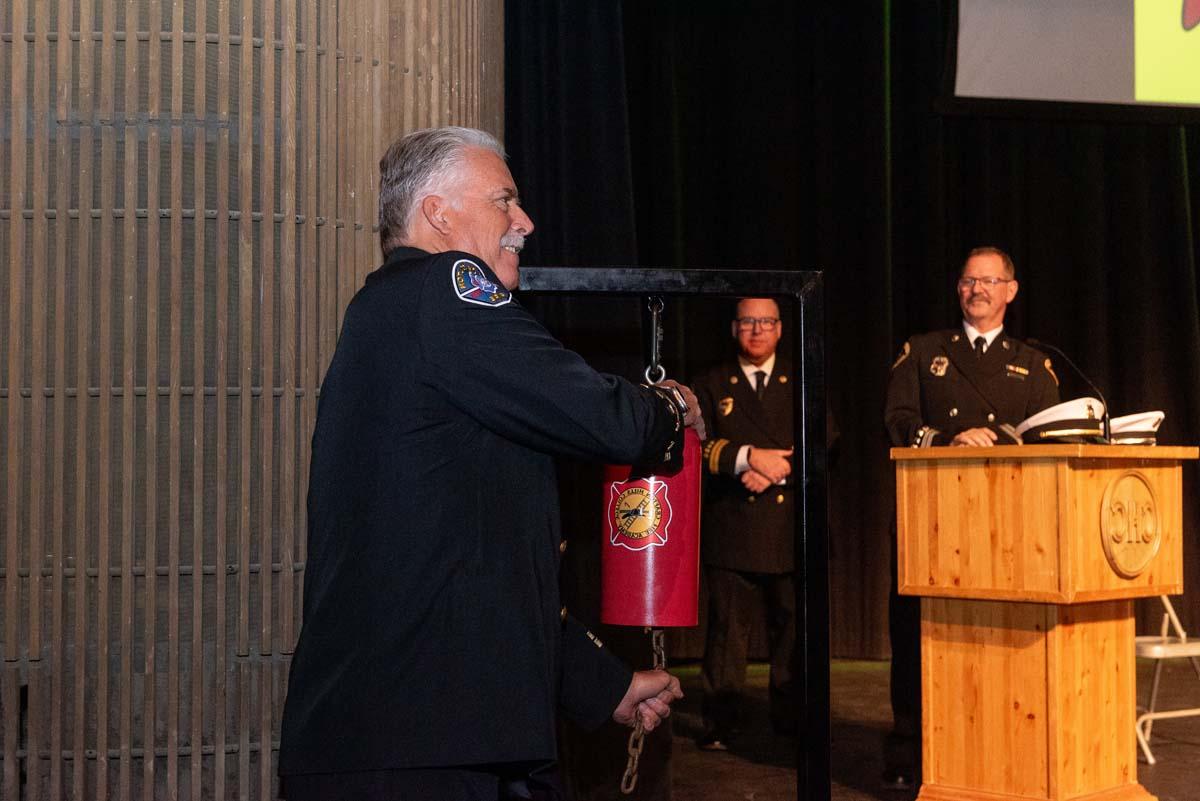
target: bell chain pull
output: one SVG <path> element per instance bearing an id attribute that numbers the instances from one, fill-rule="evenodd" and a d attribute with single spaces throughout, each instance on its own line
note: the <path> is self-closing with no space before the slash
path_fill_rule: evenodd
<path id="1" fill-rule="evenodd" d="M 644 739 L 645 733 L 640 716 L 637 715 L 635 727 L 629 738 L 627 749 L 628 755 L 627 766 L 621 782 L 621 790 L 623 794 L 628 795 L 632 793 L 636 786 L 638 778 L 638 763 L 644 747 Z M 647 629 L 651 636 L 651 643 L 653 654 L 653 668 L 666 670 L 666 662 L 663 629 Z"/>

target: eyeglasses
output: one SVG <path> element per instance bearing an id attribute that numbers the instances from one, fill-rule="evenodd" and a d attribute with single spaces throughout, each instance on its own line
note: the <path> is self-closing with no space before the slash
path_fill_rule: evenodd
<path id="1" fill-rule="evenodd" d="M 1010 282 L 1015 279 L 1008 279 L 997 277 L 963 277 L 958 280 L 957 284 L 960 289 L 967 290 L 972 290 L 977 282 L 981 284 L 986 289 L 990 290 L 995 288 L 998 284 Z"/>
<path id="2" fill-rule="evenodd" d="M 756 324 L 764 331 L 769 332 L 774 331 L 779 322 L 779 318 L 771 317 L 742 317 L 735 320 L 739 331 L 752 331 Z"/>

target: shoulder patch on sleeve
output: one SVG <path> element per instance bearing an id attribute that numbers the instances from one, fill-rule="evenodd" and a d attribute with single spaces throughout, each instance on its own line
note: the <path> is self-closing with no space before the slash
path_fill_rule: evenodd
<path id="1" fill-rule="evenodd" d="M 895 361 L 892 366 L 893 370 L 901 364 L 909 355 L 911 351 L 911 343 L 906 341 L 904 344 L 902 352 Z"/>
<path id="2" fill-rule="evenodd" d="M 497 307 L 509 303 L 513 296 L 502 286 L 489 280 L 480 265 L 468 259 L 459 259 L 452 264 L 451 279 L 457 297 L 464 302 L 487 306 Z"/>

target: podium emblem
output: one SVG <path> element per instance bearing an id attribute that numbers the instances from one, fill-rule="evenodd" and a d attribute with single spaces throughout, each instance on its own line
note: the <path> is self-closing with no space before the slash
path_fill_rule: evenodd
<path id="1" fill-rule="evenodd" d="M 1112 570 L 1121 577 L 1131 579 L 1139 575 L 1154 558 L 1160 547 L 1162 535 L 1157 502 L 1152 486 L 1143 474 L 1135 470 L 1128 470 L 1113 479 L 1107 486 L 1101 504 L 1101 537 L 1105 557 Z"/>

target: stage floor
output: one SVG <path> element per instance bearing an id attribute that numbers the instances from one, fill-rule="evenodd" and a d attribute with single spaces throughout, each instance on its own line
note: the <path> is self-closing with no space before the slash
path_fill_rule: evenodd
<path id="1" fill-rule="evenodd" d="M 696 665 L 685 665 L 677 669 L 687 695 L 673 716 L 674 752 L 672 760 L 673 801 L 796 801 L 795 740 L 773 736 L 768 722 L 766 702 L 766 667 L 752 664 L 749 673 L 748 724 L 745 731 L 725 753 L 701 752 L 693 740 L 700 725 L 700 682 Z M 916 794 L 881 790 L 878 781 L 882 770 L 881 739 L 891 723 L 888 695 L 888 662 L 835 660 L 831 667 L 833 801 L 908 801 Z M 1200 797 L 1200 717 L 1156 722 L 1151 743 L 1158 764 L 1151 766 L 1139 759 L 1138 776 L 1141 783 L 1161 801 L 1197 801 Z M 1200 705 L 1200 682 L 1186 662 L 1165 667 L 1159 708 Z M 1139 701 L 1147 697 L 1152 664 L 1138 661 Z"/>

